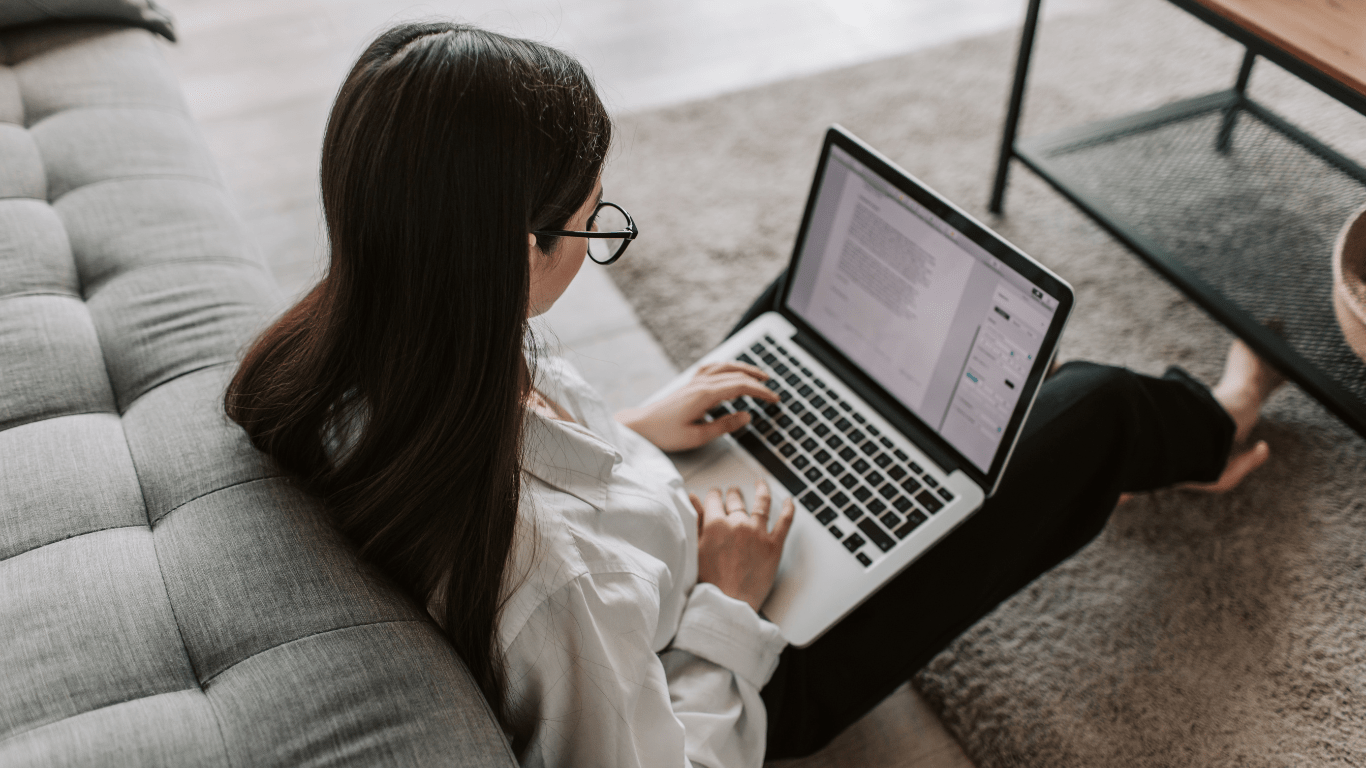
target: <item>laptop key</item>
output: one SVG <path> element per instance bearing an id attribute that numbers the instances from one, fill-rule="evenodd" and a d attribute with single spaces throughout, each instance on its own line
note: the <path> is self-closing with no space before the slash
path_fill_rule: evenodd
<path id="1" fill-rule="evenodd" d="M 790 443 L 785 443 L 778 449 L 782 456 L 789 457 L 793 455 L 796 451 L 796 446 Z"/>
<path id="2" fill-rule="evenodd" d="M 839 492 L 830 498 L 831 504 L 838 508 L 842 508 L 850 502 L 849 497 L 842 492 Z"/>
<path id="3" fill-rule="evenodd" d="M 914 462 L 910 462 L 909 466 L 912 472 L 918 475 L 923 474 L 924 470 L 921 466 Z"/>
<path id="4" fill-rule="evenodd" d="M 788 404 L 788 410 L 794 415 L 800 414 L 805 410 L 805 406 L 799 401 L 794 401 Z"/>
<path id="5" fill-rule="evenodd" d="M 868 512 L 875 516 L 879 515 L 886 509 L 886 505 L 878 499 L 874 498 L 867 503 L 866 507 Z"/>
<path id="6" fill-rule="evenodd" d="M 824 424 L 819 424 L 813 430 L 817 436 L 823 437 L 830 432 L 830 428 Z"/>
<path id="7" fill-rule="evenodd" d="M 781 431 L 775 428 L 766 438 L 769 443 L 775 446 L 784 441 L 785 437 Z"/>
<path id="8" fill-rule="evenodd" d="M 840 418 L 835 423 L 835 428 L 841 431 L 848 431 L 854 426 L 848 419 Z"/>
<path id="9" fill-rule="evenodd" d="M 905 452 L 900 449 L 894 449 L 893 453 L 899 461 L 905 462 L 908 461 L 909 457 Z"/>
<path id="10" fill-rule="evenodd" d="M 817 418 L 815 414 L 809 411 L 801 415 L 801 421 L 809 426 L 816 422 Z"/>
<path id="11" fill-rule="evenodd" d="M 870 469 L 870 465 L 864 460 L 860 458 L 851 465 L 853 471 L 861 474 Z"/>
<path id="12" fill-rule="evenodd" d="M 843 533 L 841 529 L 834 525 L 830 525 L 828 529 L 831 534 L 838 539 L 843 539 Z"/>
<path id="13" fill-rule="evenodd" d="M 807 457 L 799 455 L 791 461 L 793 465 L 798 471 L 806 468 L 810 461 Z"/>
<path id="14" fill-rule="evenodd" d="M 889 531 L 893 529 L 901 523 L 901 519 L 894 513 L 889 511 L 878 519 Z"/>
<path id="15" fill-rule="evenodd" d="M 808 399 L 813 408 L 820 409 L 824 408 L 826 403 L 825 399 L 817 395 Z"/>
<path id="16" fill-rule="evenodd" d="M 834 462 L 827 466 L 827 470 L 832 477 L 838 477 L 844 473 L 844 466 L 838 462 Z"/>
<path id="17" fill-rule="evenodd" d="M 937 480 L 930 475 L 926 474 L 924 477 L 925 484 L 931 488 L 937 488 L 939 484 Z"/>
<path id="18" fill-rule="evenodd" d="M 762 353 L 761 358 L 764 362 L 770 366 L 774 365 L 777 361 L 776 357 L 770 353 Z"/>
<path id="19" fill-rule="evenodd" d="M 885 498 L 890 499 L 899 494 L 901 490 L 891 483 L 888 483 L 880 489 L 879 493 Z"/>
<path id="20" fill-rule="evenodd" d="M 882 475 L 875 471 L 873 471 L 866 474 L 865 478 L 870 487 L 877 488 L 882 485 L 884 479 Z"/>
<path id="21" fill-rule="evenodd" d="M 866 543 L 864 539 L 856 533 L 849 536 L 843 543 L 846 549 L 853 552 Z"/>
<path id="22" fill-rule="evenodd" d="M 777 362 L 773 364 L 773 368 L 779 377 L 786 376 L 789 370 L 782 362 Z"/>
<path id="23" fill-rule="evenodd" d="M 802 381 L 799 376 L 793 373 L 790 373 L 783 377 L 787 383 L 793 387 L 798 387 L 802 385 Z"/>
<path id="24" fill-rule="evenodd" d="M 955 497 L 948 489 L 944 488 L 938 489 L 938 493 L 944 500 L 949 502 L 953 501 Z"/>
<path id="25" fill-rule="evenodd" d="M 904 496 L 899 496 L 892 501 L 892 505 L 900 512 L 904 513 L 913 506 L 913 505 L 910 499 Z"/>
<path id="26" fill-rule="evenodd" d="M 918 511 L 912 513 L 904 524 L 898 528 L 894 532 L 898 539 L 904 539 L 914 530 L 926 521 L 926 517 Z"/>
<path id="27" fill-rule="evenodd" d="M 851 448 L 847 447 L 839 452 L 840 457 L 846 461 L 852 461 L 857 457 L 857 453 Z"/>
<path id="28" fill-rule="evenodd" d="M 804 450 L 809 452 L 816 448 L 819 444 L 813 438 L 807 437 L 801 444 Z"/>
<path id="29" fill-rule="evenodd" d="M 761 343 L 755 342 L 749 349 L 756 354 L 761 354 L 764 352 L 764 348 Z"/>
<path id="30" fill-rule="evenodd" d="M 810 396 L 814 390 L 807 384 L 801 384 L 798 388 L 798 392 L 801 396 L 805 398 Z M 793 386 L 798 386 L 795 382 Z"/>
<path id="31" fill-rule="evenodd" d="M 861 425 L 866 423 L 866 419 L 862 415 L 858 413 L 853 413 L 853 419 Z"/>
<path id="32" fill-rule="evenodd" d="M 814 482 L 821 477 L 821 473 L 818 467 L 812 467 L 803 474 L 810 481 Z"/>
<path id="33" fill-rule="evenodd" d="M 800 500 L 803 505 L 813 512 L 819 510 L 822 504 L 821 497 L 813 491 L 803 496 Z"/>
<path id="34" fill-rule="evenodd" d="M 750 426 L 760 434 L 767 434 L 773 430 L 775 426 L 769 421 L 765 419 L 752 422 Z"/>
<path id="35" fill-rule="evenodd" d="M 768 403 L 763 408 L 764 413 L 771 417 L 775 416 L 781 413 L 782 409 L 780 405 L 775 403 Z"/>
<path id="36" fill-rule="evenodd" d="M 831 434 L 826 440 L 826 445 L 833 449 L 839 449 L 843 444 L 843 439 L 837 434 Z"/>
<path id="37" fill-rule="evenodd" d="M 840 482 L 846 489 L 851 488 L 859 483 L 859 479 L 854 473 L 849 473 L 842 478 Z"/>
<path id="38" fill-rule="evenodd" d="M 830 479 L 825 479 L 820 482 L 817 488 L 820 492 L 828 495 L 837 488 L 835 485 Z M 819 471 L 814 467 L 808 471 L 808 476 L 813 473 L 817 474 L 819 477 Z"/>
<path id="39" fill-rule="evenodd" d="M 831 457 L 829 453 L 823 449 L 813 455 L 814 460 L 823 466 Z M 815 442 L 816 441 L 811 440 L 814 446 Z"/>
<path id="40" fill-rule="evenodd" d="M 794 425 L 787 432 L 794 441 L 802 438 L 806 435 L 806 431 L 802 427 Z"/>
<path id="41" fill-rule="evenodd" d="M 856 521 L 863 516 L 863 509 L 858 505 L 850 505 L 843 509 L 843 514 L 852 521 Z"/>
<path id="42" fill-rule="evenodd" d="M 893 450 L 893 442 L 884 436 L 879 438 L 879 442 L 883 445 L 883 447 L 889 450 Z"/>
<path id="43" fill-rule="evenodd" d="M 921 491 L 914 499 L 932 515 L 943 508 L 943 504 L 930 490 L 926 489 Z"/>
<path id="44" fill-rule="evenodd" d="M 836 518 L 838 513 L 834 510 L 826 508 L 816 514 L 816 519 L 824 525 L 829 523 Z"/>
<path id="45" fill-rule="evenodd" d="M 865 518 L 858 523 L 858 528 L 880 549 L 885 552 L 891 549 L 897 543 L 871 518 Z"/>
<path id="46" fill-rule="evenodd" d="M 894 480 L 899 481 L 902 477 L 906 476 L 906 469 L 898 465 L 895 465 L 887 469 L 888 475 Z"/>
<path id="47" fill-rule="evenodd" d="M 871 455 L 879 450 L 877 445 L 873 440 L 869 440 L 863 444 L 860 449 L 867 455 Z"/>
<path id="48" fill-rule="evenodd" d="M 872 564 L 872 560 L 865 553 L 861 552 L 856 552 L 856 557 L 860 563 L 866 567 L 870 566 Z"/>
<path id="49" fill-rule="evenodd" d="M 826 419 L 834 421 L 839 415 L 837 410 L 833 407 L 826 407 L 822 412 Z"/>
<path id="50" fill-rule="evenodd" d="M 807 483 L 794 473 L 781 458 L 774 454 L 760 437 L 755 433 L 748 430 L 739 435 L 738 442 L 742 445 L 794 496 L 803 493 L 807 487 Z"/>
<path id="51" fill-rule="evenodd" d="M 853 492 L 854 497 L 860 501 L 866 501 L 871 496 L 871 492 L 865 486 L 861 486 Z"/>
<path id="52" fill-rule="evenodd" d="M 891 457 L 884 453 L 879 453 L 873 460 L 876 465 L 885 469 L 892 461 Z"/>
<path id="53" fill-rule="evenodd" d="M 865 435 L 857 429 L 851 432 L 848 432 L 848 437 L 852 443 L 856 445 L 864 441 Z"/>
<path id="54" fill-rule="evenodd" d="M 923 486 L 913 477 L 908 477 L 901 483 L 901 487 L 908 493 L 913 494 Z"/>
<path id="55" fill-rule="evenodd" d="M 813 379 L 813 383 L 819 388 L 824 389 L 826 388 L 826 384 L 820 379 L 816 378 L 817 379 Z"/>

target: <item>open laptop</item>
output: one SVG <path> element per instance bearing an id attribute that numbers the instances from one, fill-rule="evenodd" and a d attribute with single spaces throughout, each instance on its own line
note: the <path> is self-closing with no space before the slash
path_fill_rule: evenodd
<path id="1" fill-rule="evenodd" d="M 774 589 L 761 610 L 794 646 L 807 646 L 972 514 L 996 488 L 1056 347 L 1074 299 L 1068 284 L 837 125 L 827 132 L 777 311 L 764 313 L 650 398 L 657 399 L 687 383 L 701 364 L 738 359 L 763 369 L 783 402 L 771 405 L 744 397 L 714 409 L 713 418 L 743 407 L 754 415 L 748 427 L 698 450 L 673 456 L 689 490 L 701 495 L 712 487 L 738 485 L 750 498 L 755 479 L 763 476 L 773 490 L 775 511 L 788 495 L 796 498 L 797 516 L 787 540 Z"/>

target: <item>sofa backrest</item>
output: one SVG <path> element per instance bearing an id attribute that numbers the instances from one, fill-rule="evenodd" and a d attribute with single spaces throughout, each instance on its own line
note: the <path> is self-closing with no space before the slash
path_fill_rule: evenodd
<path id="1" fill-rule="evenodd" d="M 274 470 L 222 413 L 223 390 L 244 347 L 280 307 L 273 280 L 245 234 L 155 39 L 146 30 L 64 23 L 0 31 L 0 685 L 0 765 L 184 766 L 355 765 L 514 765 L 507 744 L 460 660 L 423 611 L 362 560 L 327 523 L 320 507 Z"/>

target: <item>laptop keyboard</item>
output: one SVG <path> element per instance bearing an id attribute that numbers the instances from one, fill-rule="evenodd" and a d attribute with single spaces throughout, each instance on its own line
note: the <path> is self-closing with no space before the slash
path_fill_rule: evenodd
<path id="1" fill-rule="evenodd" d="M 842 397 L 767 334 L 736 358 L 770 374 L 766 386 L 779 395 L 781 403 L 764 403 L 746 396 L 717 406 L 709 413 L 714 419 L 744 409 L 752 414 L 750 425 L 733 435 L 795 497 L 798 505 L 816 518 L 865 567 L 871 566 L 956 497 L 943 486 L 943 481 L 911 459 L 907 452 L 864 417 L 852 403 Z"/>

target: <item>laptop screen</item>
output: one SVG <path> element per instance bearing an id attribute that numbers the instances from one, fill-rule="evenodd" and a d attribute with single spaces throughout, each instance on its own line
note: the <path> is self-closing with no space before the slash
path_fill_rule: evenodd
<path id="1" fill-rule="evenodd" d="M 1059 305 L 1057 300 L 908 195 L 886 181 L 837 144 L 831 147 L 788 289 L 787 307 L 981 471 L 989 472 Z"/>

